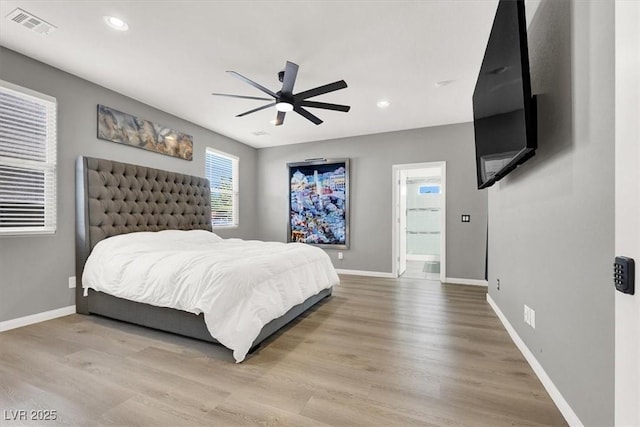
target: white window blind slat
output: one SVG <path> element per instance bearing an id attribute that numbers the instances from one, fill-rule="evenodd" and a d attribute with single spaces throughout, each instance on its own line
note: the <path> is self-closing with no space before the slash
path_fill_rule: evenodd
<path id="1" fill-rule="evenodd" d="M 29 234 L 54 232 L 56 228 L 56 147 L 57 140 L 56 103 L 55 99 L 0 80 L 0 234 Z"/>
<path id="2" fill-rule="evenodd" d="M 207 147 L 205 163 L 205 174 L 210 183 L 211 195 L 212 226 L 216 227 L 223 227 L 238 226 L 238 158 L 234 156 L 208 148 Z"/>
<path id="3" fill-rule="evenodd" d="M 0 128 L 7 130 L 12 130 L 17 133 L 30 134 L 42 138 L 46 137 L 46 132 L 42 131 L 46 128 L 46 122 L 35 121 L 27 118 L 20 118 L 8 116 L 4 114 L 0 117 Z"/>
<path id="4" fill-rule="evenodd" d="M 12 139 L 18 139 L 29 143 L 42 145 L 46 145 L 46 134 L 33 131 L 25 127 L 21 128 L 17 126 L 11 126 L 5 125 L 0 122 L 0 130 L 2 131 L 2 135 L 10 135 Z"/>
<path id="5" fill-rule="evenodd" d="M 0 100 L 0 113 L 5 117 L 15 118 L 19 120 L 28 119 L 33 122 L 37 122 L 46 123 L 46 110 L 28 111 L 24 109 L 17 108 L 10 104 L 2 103 Z"/>
<path id="6" fill-rule="evenodd" d="M 4 145 L 1 149 L 8 153 L 19 153 L 23 151 L 27 151 L 34 155 L 40 156 L 44 156 L 46 153 L 46 143 L 27 141 L 17 137 L 11 137 L 7 133 L 3 133 L 3 137 L 0 137 L 0 144 Z M 20 144 L 18 145 L 13 145 L 11 144 Z"/>

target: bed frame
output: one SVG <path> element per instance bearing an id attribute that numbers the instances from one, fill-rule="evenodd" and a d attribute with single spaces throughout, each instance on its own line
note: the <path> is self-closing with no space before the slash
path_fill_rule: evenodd
<path id="1" fill-rule="evenodd" d="M 198 315 L 180 310 L 155 306 L 123 299 L 89 289 L 87 297 L 83 295 L 82 274 L 87 258 L 97 243 L 106 238 L 121 234 L 140 231 L 157 231 L 169 229 L 188 230 L 200 229 L 212 232 L 209 183 L 207 179 L 135 165 L 87 157 L 78 157 L 76 164 L 76 275 L 78 282 L 76 289 L 76 312 L 82 314 L 94 314 L 211 342 L 218 343 L 209 333 L 206 327 L 203 314 Z M 326 289 L 294 307 L 282 316 L 265 325 L 252 345 L 252 352 L 263 341 L 317 303 L 331 295 L 332 289 Z"/>

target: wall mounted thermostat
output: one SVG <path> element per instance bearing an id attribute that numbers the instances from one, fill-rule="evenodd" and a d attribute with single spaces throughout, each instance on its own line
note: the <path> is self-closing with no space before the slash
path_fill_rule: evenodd
<path id="1" fill-rule="evenodd" d="M 614 283 L 617 290 L 624 293 L 633 295 L 635 291 L 635 264 L 633 258 L 623 257 L 616 257 L 614 265 Z"/>

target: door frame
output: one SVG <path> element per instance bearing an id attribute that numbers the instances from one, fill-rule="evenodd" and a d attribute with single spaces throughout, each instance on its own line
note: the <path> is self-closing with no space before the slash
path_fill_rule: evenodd
<path id="1" fill-rule="evenodd" d="M 399 277 L 400 234 L 400 173 L 404 170 L 408 170 L 430 168 L 440 168 L 441 172 L 441 183 L 442 199 L 440 246 L 441 251 L 440 258 L 440 282 L 444 283 L 446 276 L 446 203 L 447 198 L 446 187 L 446 161 L 429 162 L 392 165 L 392 267 L 392 273 L 395 278 Z"/>
<path id="2" fill-rule="evenodd" d="M 640 135 L 640 125 L 637 119 L 640 115 L 640 79 L 638 67 L 640 63 L 640 52 L 637 47 L 640 40 L 640 3 L 633 1 L 627 2 L 615 1 L 615 192 L 615 254 L 634 258 L 636 262 L 636 285 L 635 295 L 623 294 L 610 289 L 615 293 L 615 416 L 614 421 L 615 425 L 640 425 L 640 407 L 638 401 L 640 394 L 640 283 L 640 209 L 640 149 L 638 142 Z"/>

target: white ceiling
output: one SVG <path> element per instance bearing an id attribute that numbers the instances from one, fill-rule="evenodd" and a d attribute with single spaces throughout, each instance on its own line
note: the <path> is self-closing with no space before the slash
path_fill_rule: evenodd
<path id="1" fill-rule="evenodd" d="M 273 146 L 472 121 L 471 98 L 498 0 L 350 1 L 44 1 L 1 0 L 0 5 L 0 44 L 4 46 L 227 136 L 255 147 Z M 212 92 L 264 96 L 257 90 L 224 72 L 234 70 L 274 91 L 281 89 L 277 74 L 288 60 L 300 65 L 294 93 L 343 79 L 349 88 L 317 97 L 312 100 L 351 105 L 349 113 L 309 109 L 325 122 L 318 127 L 295 113 L 288 113 L 284 125 L 276 127 L 269 123 L 277 115 L 274 107 L 238 119 L 235 115 L 262 105 L 263 101 L 213 97 Z M 17 6 L 58 27 L 53 33 L 44 37 L 4 18 Z M 103 15 L 116 16 L 128 22 L 129 32 L 116 32 L 105 25 Z M 392 103 L 385 111 L 376 107 L 376 101 L 388 99 Z M 451 84 L 437 88 L 436 81 L 456 80 Z M 269 134 L 261 136 L 252 135 L 260 130 Z"/>

